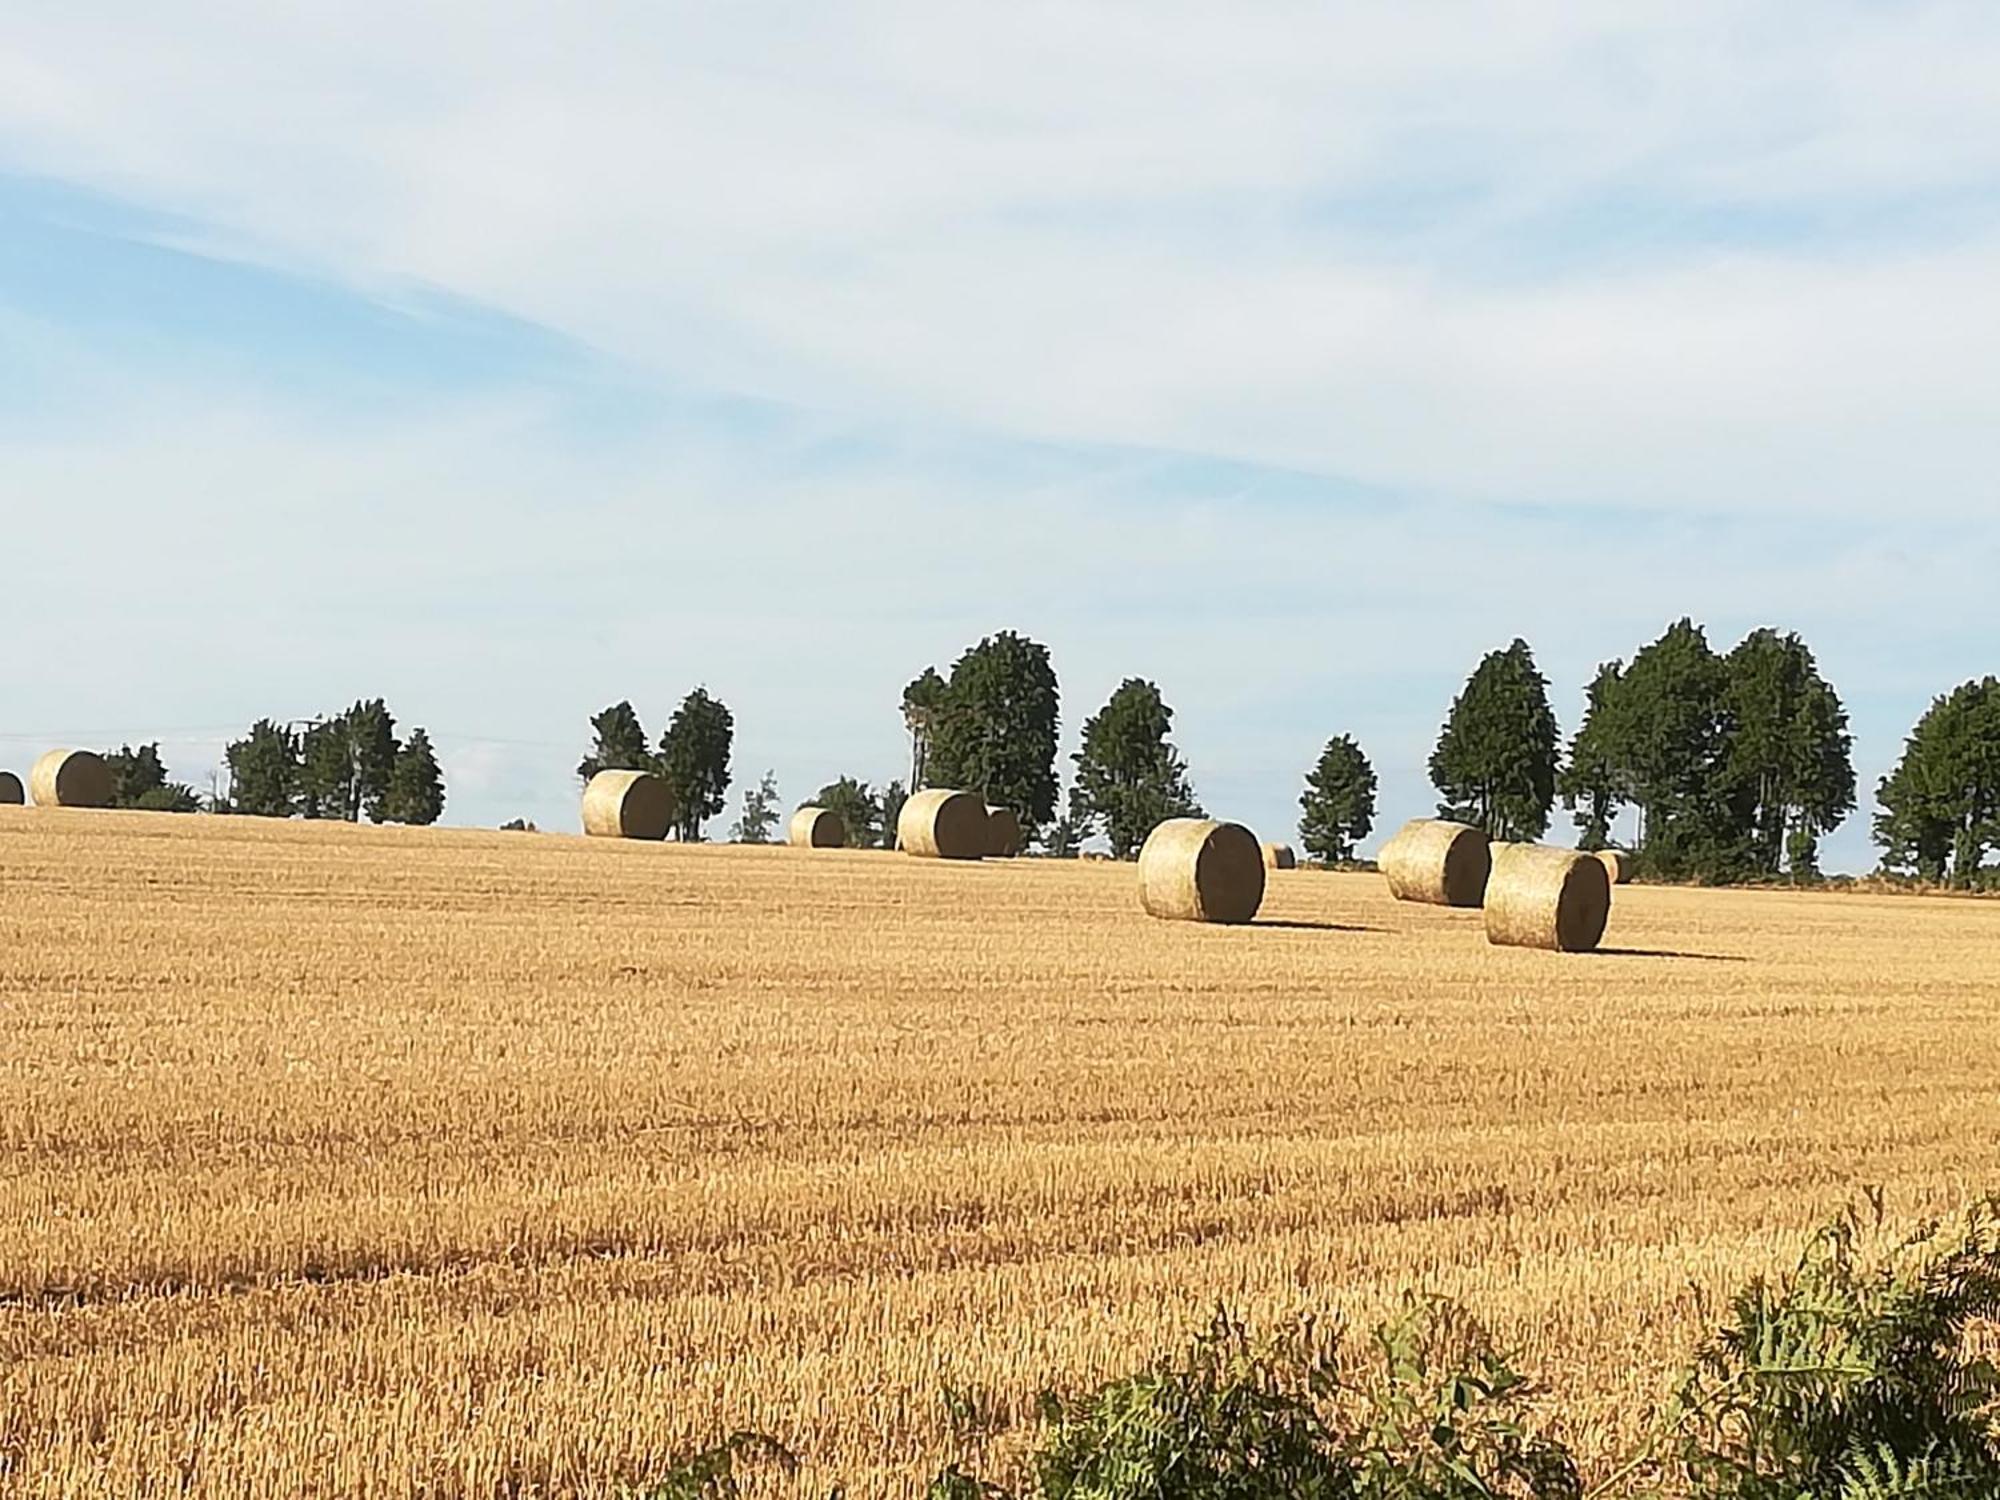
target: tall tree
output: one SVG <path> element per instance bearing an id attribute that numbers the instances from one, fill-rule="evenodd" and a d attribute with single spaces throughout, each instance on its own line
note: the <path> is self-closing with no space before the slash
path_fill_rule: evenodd
<path id="1" fill-rule="evenodd" d="M 394 731 L 394 719 L 381 698 L 355 702 L 344 716 L 352 769 L 350 802 L 347 814 L 349 821 L 357 821 L 364 813 L 374 823 L 385 822 L 390 787 L 401 748 Z"/>
<path id="2" fill-rule="evenodd" d="M 1750 858 L 1757 873 L 1776 875 L 1788 858 L 1795 877 L 1816 873 L 1818 840 L 1854 810 L 1856 789 L 1847 714 L 1837 695 L 1820 674 L 1812 654 L 1798 636 L 1761 628 L 1744 639 L 1725 659 L 1730 740 L 1724 769 L 1732 807 L 1743 810 Z"/>
<path id="3" fill-rule="evenodd" d="M 845 844 L 851 848 L 874 848 L 881 841 L 883 820 L 881 801 L 867 783 L 845 776 L 819 789 L 807 805 L 825 808 L 839 815 L 845 831 Z"/>
<path id="4" fill-rule="evenodd" d="M 344 715 L 310 724 L 302 737 L 298 784 L 300 813 L 309 820 L 347 820 L 356 804 L 353 757 Z"/>
<path id="5" fill-rule="evenodd" d="M 1065 798 L 1062 813 L 1052 824 L 1043 838 L 1043 850 L 1049 857 L 1061 859 L 1074 859 L 1078 857 L 1083 842 L 1091 832 L 1089 821 L 1079 815 L 1077 790 L 1073 784 Z"/>
<path id="6" fill-rule="evenodd" d="M 247 736 L 229 744 L 224 752 L 231 782 L 229 803 L 232 811 L 249 815 L 285 818 L 298 811 L 300 746 L 297 736 L 269 719 L 261 719 L 252 726 Z"/>
<path id="7" fill-rule="evenodd" d="M 1622 725 L 1619 718 L 1624 664 L 1615 661 L 1601 666 L 1588 689 L 1585 717 L 1571 743 L 1568 758 L 1558 778 L 1557 787 L 1581 834 L 1579 847 L 1594 852 L 1609 847 L 1611 830 L 1621 806 L 1631 798 L 1623 761 Z"/>
<path id="8" fill-rule="evenodd" d="M 925 776 L 926 786 L 969 789 L 1017 814 L 1025 841 L 1031 841 L 1053 817 L 1058 789 L 1055 767 L 1059 714 L 1058 686 L 1047 648 L 1014 632 L 1002 631 L 966 651 L 953 666 L 943 703 L 931 718 Z"/>
<path id="9" fill-rule="evenodd" d="M 158 743 L 154 742 L 134 747 L 122 745 L 118 751 L 106 753 L 103 758 L 111 775 L 113 788 L 110 805 L 115 808 L 138 808 L 143 799 L 167 785 L 167 771 L 160 757 Z"/>
<path id="10" fill-rule="evenodd" d="M 578 764 L 576 773 L 580 781 L 587 783 L 601 770 L 611 769 L 634 770 L 656 770 L 655 758 L 649 753 L 647 736 L 630 701 L 622 701 L 605 709 L 590 719 L 594 737 L 593 749 Z"/>
<path id="11" fill-rule="evenodd" d="M 772 833 L 780 819 L 778 787 L 774 772 L 767 769 L 756 787 L 745 789 L 742 812 L 732 830 L 732 838 L 739 844 L 763 845 L 772 842 Z"/>
<path id="12" fill-rule="evenodd" d="M 443 775 L 426 731 L 420 727 L 412 730 L 408 740 L 396 750 L 386 789 L 369 815 L 377 822 L 387 821 L 418 826 L 432 825 L 441 817 L 445 802 Z"/>
<path id="13" fill-rule="evenodd" d="M 905 724 L 911 738 L 910 787 L 921 788 L 929 784 L 926 779 L 930 738 L 936 717 L 947 699 L 947 684 L 934 667 L 928 667 L 903 690 L 902 708 Z"/>
<path id="14" fill-rule="evenodd" d="M 1484 829 L 1491 839 L 1533 841 L 1545 833 L 1555 793 L 1558 733 L 1547 695 L 1547 682 L 1537 670 L 1529 644 L 1517 638 L 1507 649 L 1491 653 L 1482 660 L 1455 701 L 1430 762 L 1431 779 L 1443 798 L 1439 815 Z"/>
<path id="15" fill-rule="evenodd" d="M 1965 684 L 1935 701 L 1910 735 L 1901 762 L 1879 785 L 1875 832 L 1888 868 L 1912 871 L 1925 879 L 1967 887 L 1977 882 L 1988 851 L 2000 840 L 2000 680 L 1990 677 Z"/>
<path id="16" fill-rule="evenodd" d="M 1301 842 L 1310 854 L 1330 864 L 1351 862 L 1355 846 L 1372 831 L 1376 807 L 1377 775 L 1363 750 L 1350 736 L 1342 735 L 1328 741 L 1316 766 L 1306 777 L 1306 788 L 1300 798 L 1302 814 L 1299 826 Z"/>
<path id="17" fill-rule="evenodd" d="M 733 740 L 733 716 L 727 707 L 699 686 L 685 697 L 661 738 L 658 766 L 675 797 L 676 837 L 685 843 L 699 841 L 705 820 L 721 812 L 730 782 L 730 758 Z"/>
<path id="18" fill-rule="evenodd" d="M 1116 859 L 1134 857 L 1153 828 L 1165 819 L 1199 813 L 1181 755 L 1169 740 L 1173 714 L 1154 683 L 1132 677 L 1119 686 L 1101 710 L 1084 723 L 1081 750 L 1072 757 L 1077 771 L 1068 804 L 1080 838 L 1102 822 Z"/>
<path id="19" fill-rule="evenodd" d="M 1704 631 L 1685 617 L 1635 655 L 1616 694 L 1614 759 L 1622 768 L 1633 801 L 1641 810 L 1640 847 L 1649 870 L 1669 878 L 1726 879 L 1741 871 L 1747 858 L 1748 821 L 1740 794 L 1729 784 L 1728 767 L 1733 727 L 1728 705 L 1729 668 L 1709 646 Z"/>

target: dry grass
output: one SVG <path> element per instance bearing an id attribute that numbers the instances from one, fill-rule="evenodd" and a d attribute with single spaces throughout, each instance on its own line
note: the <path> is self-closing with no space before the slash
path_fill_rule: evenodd
<path id="1" fill-rule="evenodd" d="M 606 1495 L 728 1427 L 765 1426 L 808 1453 L 801 1493 L 887 1494 L 948 1454 L 943 1379 L 1023 1414 L 1037 1385 L 1122 1371 L 1201 1320 L 1219 1297 L 1261 1321 L 1312 1306 L 1368 1317 L 1412 1284 L 1465 1298 L 1550 1377 L 1588 1452 L 1622 1440 L 1701 1322 L 1697 1300 L 1791 1255 L 1799 1231 L 1870 1181 L 1909 1214 L 2000 1182 L 1990 1083 L 2000 1070 L 2000 927 L 1981 903 L 1625 889 L 1596 958 L 1488 949 L 1479 913 L 1395 904 L 1375 876 L 1301 875 L 1274 882 L 1254 927 L 1151 923 L 1138 909 L 1130 866 L 942 863 L 893 857 L 0 809 L 0 1490 L 9 1496 Z"/>

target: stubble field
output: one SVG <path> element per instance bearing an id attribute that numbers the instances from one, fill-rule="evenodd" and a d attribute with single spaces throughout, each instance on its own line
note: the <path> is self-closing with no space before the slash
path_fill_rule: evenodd
<path id="1" fill-rule="evenodd" d="M 807 1457 L 802 1493 L 894 1494 L 955 1454 L 938 1390 L 947 1382 L 1025 1419 L 1038 1388 L 1122 1372 L 1201 1323 L 1219 1299 L 1260 1324 L 1314 1308 L 1366 1322 L 1412 1288 L 1460 1297 L 1520 1351 L 1587 1454 L 1623 1443 L 1705 1321 L 1702 1302 L 1793 1256 L 1802 1231 L 1872 1182 L 1910 1216 L 2000 1185 L 2000 905 L 1907 898 L 1621 889 L 1602 956 L 1490 951 L 1475 914 L 1393 905 L 1372 877 L 1277 874 L 1255 928 L 1157 924 L 1137 912 L 1130 867 L 1038 862 L 954 867 L 877 854 L 641 846 L 563 838 L 0 809 L 0 1491 L 10 1496 L 178 1494 L 202 1497 L 612 1495 L 732 1428 L 768 1429 Z"/>

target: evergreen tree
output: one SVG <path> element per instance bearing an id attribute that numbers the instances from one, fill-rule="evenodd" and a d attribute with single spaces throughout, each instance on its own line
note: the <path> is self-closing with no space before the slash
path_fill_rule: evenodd
<path id="1" fill-rule="evenodd" d="M 1900 764 L 1880 783 L 1875 831 L 1889 868 L 1914 871 L 1924 879 L 1968 887 L 1979 881 L 1986 854 L 2000 838 L 2000 680 L 1990 677 L 1963 685 L 1935 702 L 1910 735 Z"/>
<path id="2" fill-rule="evenodd" d="M 906 727 L 911 737 L 911 761 L 909 786 L 919 788 L 929 785 L 926 779 L 930 738 L 936 717 L 947 699 L 947 684 L 934 667 L 928 667 L 903 690 L 902 710 Z"/>
<path id="3" fill-rule="evenodd" d="M 1059 712 L 1058 686 L 1046 647 L 1005 630 L 968 649 L 954 665 L 941 705 L 930 715 L 924 776 L 926 786 L 958 788 L 982 794 L 988 803 L 1010 808 L 1020 820 L 1024 840 L 1031 842 L 1054 815 L 1058 787 L 1055 769 Z"/>
<path id="4" fill-rule="evenodd" d="M 1441 795 L 1440 816 L 1483 829 L 1493 839 L 1516 841 L 1538 840 L 1546 830 L 1555 793 L 1558 735 L 1544 680 L 1526 642 L 1517 638 L 1507 649 L 1484 657 L 1453 705 L 1430 762 L 1431 778 Z"/>
<path id="5" fill-rule="evenodd" d="M 1762 628 L 1744 639 L 1727 658 L 1730 738 L 1725 770 L 1732 810 L 1741 809 L 1753 869 L 1774 876 L 1788 858 L 1795 877 L 1816 872 L 1818 838 L 1835 828 L 1855 806 L 1855 780 L 1846 712 L 1834 690 L 1820 675 L 1811 652 L 1797 635 Z"/>
<path id="6" fill-rule="evenodd" d="M 247 736 L 226 746 L 225 757 L 231 777 L 230 809 L 240 814 L 271 817 L 291 817 L 298 809 L 301 746 L 296 736 L 271 720 L 261 719 L 252 726 Z"/>
<path id="7" fill-rule="evenodd" d="M 630 701 L 622 701 L 606 708 L 590 720 L 594 736 L 593 750 L 578 763 L 577 774 L 580 781 L 587 783 L 601 770 L 612 769 L 657 771 L 656 759 L 649 753 L 647 737 Z"/>
<path id="8" fill-rule="evenodd" d="M 353 758 L 344 715 L 310 725 L 302 736 L 299 775 L 299 810 L 306 819 L 342 820 L 350 818 L 350 808 L 356 804 Z"/>
<path id="9" fill-rule="evenodd" d="M 166 781 L 141 794 L 131 805 L 137 810 L 177 813 L 194 813 L 202 810 L 202 800 L 188 784 L 171 781 Z"/>
<path id="10" fill-rule="evenodd" d="M 819 789 L 807 805 L 825 808 L 840 816 L 846 834 L 845 843 L 849 848 L 874 848 L 881 841 L 883 826 L 882 803 L 867 783 L 845 776 Z"/>
<path id="11" fill-rule="evenodd" d="M 893 779 L 884 789 L 880 797 L 881 828 L 880 845 L 887 850 L 897 848 L 898 830 L 901 812 L 909 794 L 903 782 Z"/>
<path id="12" fill-rule="evenodd" d="M 1621 755 L 1623 727 L 1619 719 L 1624 664 L 1613 662 L 1601 666 L 1587 693 L 1587 707 L 1583 722 L 1572 741 L 1568 758 L 1556 784 L 1580 831 L 1579 847 L 1587 852 L 1610 848 L 1610 833 L 1621 806 L 1631 798 Z"/>
<path id="13" fill-rule="evenodd" d="M 1199 814 L 1182 757 L 1169 740 L 1173 714 L 1154 683 L 1135 678 L 1126 680 L 1084 726 L 1080 751 L 1072 757 L 1077 771 L 1068 803 L 1078 840 L 1102 822 L 1115 859 L 1134 858 L 1151 830 L 1164 819 Z"/>
<path id="14" fill-rule="evenodd" d="M 146 797 L 167 785 L 167 773 L 160 756 L 158 744 L 154 742 L 134 748 L 122 745 L 118 751 L 106 753 L 103 758 L 111 776 L 113 788 L 110 806 L 117 808 L 139 808 Z"/>
<path id="15" fill-rule="evenodd" d="M 1730 669 L 1709 647 L 1703 630 L 1685 617 L 1635 656 L 1616 694 L 1614 762 L 1622 767 L 1632 800 L 1641 809 L 1641 850 L 1648 870 L 1669 878 L 1726 879 L 1741 871 L 1749 860 L 1749 818 L 1740 789 L 1732 788 L 1728 773 L 1733 726 L 1728 707 Z"/>
<path id="16" fill-rule="evenodd" d="M 767 769 L 756 787 L 746 789 L 743 800 L 743 810 L 732 831 L 732 837 L 736 843 L 759 845 L 772 843 L 772 832 L 780 820 L 778 788 L 774 772 Z"/>
<path id="17" fill-rule="evenodd" d="M 417 826 L 431 826 L 441 817 L 446 802 L 442 773 L 425 729 L 415 728 L 406 742 L 396 751 L 388 784 L 377 806 L 369 815 L 377 822 L 388 821 Z"/>
<path id="18" fill-rule="evenodd" d="M 1332 865 L 1351 862 L 1355 846 L 1372 832 L 1376 804 L 1377 776 L 1361 747 L 1348 735 L 1330 739 L 1314 769 L 1306 776 L 1306 789 L 1299 798 L 1303 814 L 1299 825 L 1301 841 L 1309 854 Z"/>
<path id="19" fill-rule="evenodd" d="M 685 842 L 700 841 L 703 822 L 722 811 L 731 778 L 729 766 L 733 737 L 733 716 L 725 705 L 698 686 L 681 702 L 661 739 L 658 769 L 675 794 L 676 837 Z"/>
<path id="20" fill-rule="evenodd" d="M 401 748 L 394 732 L 394 720 L 381 698 L 354 703 L 344 716 L 352 771 L 350 799 L 346 815 L 349 821 L 357 821 L 364 813 L 373 823 L 382 823 L 388 815 L 386 810 L 392 781 Z M 441 781 L 439 785 L 439 811 L 442 807 Z"/>

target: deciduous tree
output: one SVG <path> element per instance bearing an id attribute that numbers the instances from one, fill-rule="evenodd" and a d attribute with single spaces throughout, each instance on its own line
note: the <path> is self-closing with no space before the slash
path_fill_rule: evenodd
<path id="1" fill-rule="evenodd" d="M 1102 824 L 1116 859 L 1135 857 L 1150 831 L 1164 819 L 1199 814 L 1183 758 L 1169 740 L 1173 714 L 1154 683 L 1133 677 L 1125 681 L 1084 725 L 1081 750 L 1073 756 L 1075 780 L 1068 803 L 1078 839 Z"/>

